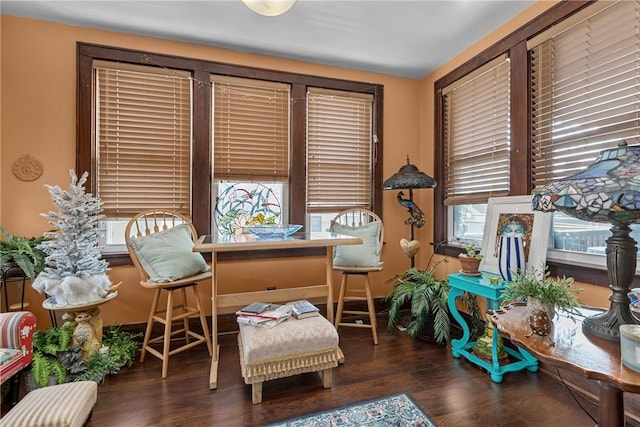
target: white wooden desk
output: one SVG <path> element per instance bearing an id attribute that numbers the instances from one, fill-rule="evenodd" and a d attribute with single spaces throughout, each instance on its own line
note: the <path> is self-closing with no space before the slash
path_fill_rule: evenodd
<path id="1" fill-rule="evenodd" d="M 360 238 L 331 233 L 317 232 L 315 233 L 296 233 L 290 237 L 261 239 L 249 234 L 235 235 L 209 235 L 201 236 L 195 245 L 193 250 L 197 252 L 211 252 L 212 256 L 212 334 L 213 354 L 210 373 L 210 389 L 217 389 L 219 347 L 217 337 L 217 314 L 231 313 L 252 302 L 259 301 L 279 302 L 300 299 L 326 298 L 327 304 L 327 319 L 333 323 L 333 246 L 363 244 Z M 276 290 L 223 294 L 218 294 L 217 270 L 218 260 L 218 253 L 227 252 L 290 249 L 298 248 L 326 248 L 326 278 L 323 284 Z"/>

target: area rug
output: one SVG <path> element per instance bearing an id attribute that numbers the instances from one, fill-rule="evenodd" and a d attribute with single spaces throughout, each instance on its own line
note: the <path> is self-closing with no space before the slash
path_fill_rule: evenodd
<path id="1" fill-rule="evenodd" d="M 407 426 L 436 427 L 435 423 L 425 414 L 407 394 L 401 393 L 390 396 L 315 413 L 269 425 L 266 427 L 325 427 L 329 426 L 352 427 L 402 427 Z"/>

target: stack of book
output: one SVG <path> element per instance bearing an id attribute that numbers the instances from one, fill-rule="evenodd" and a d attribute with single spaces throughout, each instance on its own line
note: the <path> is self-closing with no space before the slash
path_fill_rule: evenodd
<path id="1" fill-rule="evenodd" d="M 319 309 L 313 304 L 306 300 L 298 300 L 287 304 L 292 306 L 292 315 L 297 319 L 302 319 L 319 315 Z"/>
<path id="2" fill-rule="evenodd" d="M 275 326 L 292 317 L 292 307 L 288 305 L 276 305 L 272 304 L 255 302 L 244 307 L 236 313 L 237 319 L 237 323 L 250 325 L 267 328 L 272 328 Z"/>

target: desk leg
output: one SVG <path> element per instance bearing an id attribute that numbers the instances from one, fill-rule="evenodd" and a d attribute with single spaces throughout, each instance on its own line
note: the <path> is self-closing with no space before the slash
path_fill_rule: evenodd
<path id="1" fill-rule="evenodd" d="M 623 391 L 609 383 L 602 381 L 598 381 L 600 388 L 599 404 L 598 423 L 598 427 L 615 427 L 624 426 L 624 410 Z"/>
<path id="2" fill-rule="evenodd" d="M 212 261 L 211 265 L 212 271 L 212 323 L 211 327 L 213 352 L 210 373 L 209 388 L 212 390 L 217 388 L 218 363 L 219 357 L 219 346 L 217 336 L 217 291 L 218 287 L 217 280 L 218 275 L 217 272 L 217 253 L 213 252 L 212 255 Z"/>
<path id="3" fill-rule="evenodd" d="M 329 245 L 326 249 L 326 285 L 328 286 L 327 309 L 327 318 L 333 325 L 334 321 L 334 310 L 333 305 L 334 301 L 333 296 L 333 283 L 332 279 L 333 275 L 333 247 Z"/>
<path id="4" fill-rule="evenodd" d="M 459 358 L 461 354 L 460 350 L 464 349 L 470 338 L 470 331 L 468 325 L 459 312 L 456 306 L 456 298 L 461 295 L 462 295 L 463 291 L 457 288 L 450 288 L 448 296 L 448 304 L 450 312 L 453 317 L 460 325 L 463 331 L 463 335 L 460 340 L 451 340 L 452 354 L 455 358 Z"/>

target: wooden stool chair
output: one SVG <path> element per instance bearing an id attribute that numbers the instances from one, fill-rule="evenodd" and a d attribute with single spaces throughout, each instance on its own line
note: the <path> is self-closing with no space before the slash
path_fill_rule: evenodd
<path id="1" fill-rule="evenodd" d="M 375 213 L 364 209 L 349 209 L 340 213 L 332 220 L 331 231 L 336 233 L 359 237 L 363 240 L 363 245 L 336 247 L 334 262 L 334 270 L 343 272 L 336 313 L 335 324 L 337 330 L 340 326 L 372 329 L 373 343 L 378 345 L 376 314 L 370 288 L 369 272 L 380 272 L 384 267 L 379 260 L 382 247 L 384 234 L 382 221 Z M 368 310 L 344 310 L 344 303 L 350 301 L 366 301 Z M 362 289 L 348 289 L 348 276 L 363 276 L 364 285 Z M 369 324 L 363 323 L 356 323 L 353 318 L 360 317 L 367 314 L 369 318 Z M 350 316 L 343 317 L 346 314 Z"/>
<path id="2" fill-rule="evenodd" d="M 187 217 L 175 212 L 162 210 L 148 210 L 135 215 L 127 225 L 125 232 L 128 250 L 134 265 L 139 273 L 141 286 L 155 291 L 146 329 L 140 359 L 141 364 L 147 351 L 162 361 L 162 379 L 167 377 L 169 357 L 205 342 L 212 356 L 212 343 L 202 303 L 197 288 L 199 283 L 211 279 L 212 273 L 201 254 L 192 252 L 194 240 L 197 235 L 196 229 Z M 203 332 L 199 334 L 190 329 L 189 320 L 193 317 L 199 317 Z M 182 333 L 186 343 L 171 350 L 171 338 Z M 164 334 L 151 338 L 154 321 L 164 325 Z M 197 307 L 188 306 L 186 290 L 191 290 Z M 162 291 L 167 293 L 166 307 L 159 307 Z M 182 321 L 182 327 L 174 331 L 173 322 Z M 163 343 L 161 352 L 153 347 L 154 343 Z"/>

